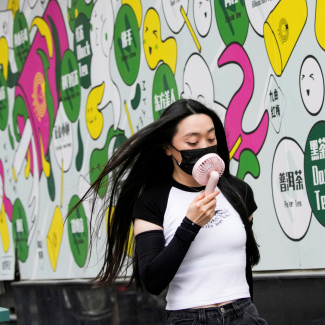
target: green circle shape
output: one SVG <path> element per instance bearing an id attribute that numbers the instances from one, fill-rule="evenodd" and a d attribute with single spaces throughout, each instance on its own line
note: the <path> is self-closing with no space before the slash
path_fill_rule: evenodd
<path id="1" fill-rule="evenodd" d="M 90 24 L 86 16 L 82 13 L 78 15 L 75 23 L 74 42 L 74 52 L 76 56 L 79 70 L 80 81 L 83 88 L 88 88 L 91 83 L 90 72 L 91 74 L 91 64 L 92 54 L 90 38 Z"/>
<path id="2" fill-rule="evenodd" d="M 25 212 L 22 204 L 20 200 L 16 199 L 13 206 L 12 217 L 12 231 L 14 244 L 17 249 L 18 253 L 18 257 L 21 262 L 25 262 L 28 256 L 29 248 L 27 245 L 28 237 L 29 234 L 27 221 Z M 19 223 L 17 226 L 17 222 Z"/>
<path id="3" fill-rule="evenodd" d="M 68 234 L 70 246 L 74 259 L 76 263 L 81 268 L 85 263 L 88 251 L 88 231 L 87 218 L 82 204 L 77 208 L 73 212 L 68 218 Z M 72 222 L 76 224 L 76 222 L 80 222 L 80 218 L 83 226 L 83 232 L 75 232 L 77 231 L 72 232 Z M 71 198 L 68 209 L 70 210 L 73 206 L 79 202 L 79 199 L 77 195 L 75 195 Z"/>
<path id="4" fill-rule="evenodd" d="M 8 108 L 8 97 L 6 80 L 5 79 L 2 70 L 0 70 L 0 130 L 2 130 L 3 131 L 6 127 L 8 120 L 9 109 Z"/>
<path id="5" fill-rule="evenodd" d="M 19 72 L 21 72 L 30 49 L 30 45 L 29 30 L 25 16 L 22 12 L 17 11 L 15 15 L 13 33 L 13 37 L 14 53 L 15 59 Z"/>
<path id="6" fill-rule="evenodd" d="M 233 42 L 237 42 L 242 45 L 243 45 L 246 39 L 248 31 L 249 23 L 249 19 L 247 14 L 245 5 L 245 1 L 235 0 L 215 0 L 215 11 L 216 19 L 219 31 L 222 38 L 226 46 Z"/>
<path id="7" fill-rule="evenodd" d="M 324 196 L 324 202 L 325 200 L 325 185 L 322 181 L 323 176 L 325 176 L 325 158 L 320 159 L 316 160 L 312 160 L 311 141 L 317 140 L 318 147 L 320 147 L 320 143 L 318 143 L 318 140 L 325 138 L 325 121 L 319 121 L 313 126 L 308 135 L 305 147 L 304 164 L 305 181 L 306 185 L 307 193 L 310 205 L 315 216 L 320 223 L 325 227 L 325 202 L 323 210 L 322 207 L 321 197 Z"/>
<path id="8" fill-rule="evenodd" d="M 64 54 L 62 62 L 61 71 L 61 77 L 60 84 L 61 94 L 63 106 L 65 110 L 67 116 L 71 122 L 75 122 L 77 119 L 80 111 L 81 93 L 80 81 L 78 65 L 75 55 L 71 50 L 67 50 Z"/>
<path id="9" fill-rule="evenodd" d="M 134 12 L 129 5 L 125 4 L 120 9 L 117 15 L 114 30 L 114 43 L 115 57 L 118 69 L 121 76 L 124 82 L 128 85 L 132 85 L 135 81 L 139 72 L 141 47 L 139 31 L 136 17 Z"/>
<path id="10" fill-rule="evenodd" d="M 75 26 L 77 22 L 78 17 L 82 14 L 86 16 L 88 20 L 90 19 L 92 11 L 94 4 L 95 1 L 88 1 L 87 0 L 88 4 L 83 0 L 71 0 L 70 2 L 71 8 L 67 7 L 67 12 L 69 24 L 71 31 L 74 32 L 75 30 Z"/>
<path id="11" fill-rule="evenodd" d="M 175 101 L 179 99 L 177 86 L 175 78 L 172 71 L 169 66 L 165 64 L 161 64 L 158 68 L 155 74 L 153 83 L 152 98 L 152 107 L 154 120 L 159 119 L 161 115 L 170 104 Z M 157 100 L 160 103 L 157 106 Z M 170 101 L 168 100 L 168 93 Z"/>

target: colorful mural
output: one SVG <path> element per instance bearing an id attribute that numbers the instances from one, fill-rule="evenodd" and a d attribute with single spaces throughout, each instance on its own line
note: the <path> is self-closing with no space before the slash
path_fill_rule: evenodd
<path id="1" fill-rule="evenodd" d="M 322 0 L 158 0 L 154 1 L 144 0 L 3 0 L 0 5 L 0 265 L 0 280 L 13 280 L 15 261 L 17 257 L 22 279 L 57 279 L 96 276 L 100 268 L 108 214 L 98 229 L 89 265 L 84 267 L 89 252 L 90 229 L 95 230 L 95 223 L 90 224 L 92 200 L 86 201 L 64 222 L 67 211 L 83 195 L 99 174 L 113 152 L 130 136 L 161 116 L 166 107 L 180 98 L 191 98 L 201 101 L 218 113 L 225 126 L 233 173 L 250 184 L 254 191 L 258 209 L 254 215 L 254 230 L 261 250 L 262 262 L 253 270 L 308 269 L 325 267 L 325 255 L 319 248 L 325 245 L 325 120 L 324 110 L 325 6 Z M 95 212 L 99 211 L 105 192 L 103 188 Z"/>

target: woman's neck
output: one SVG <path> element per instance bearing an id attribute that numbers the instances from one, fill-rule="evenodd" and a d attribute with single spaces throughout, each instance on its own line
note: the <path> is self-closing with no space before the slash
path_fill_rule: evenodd
<path id="1" fill-rule="evenodd" d="M 172 176 L 174 179 L 176 181 L 181 184 L 192 187 L 200 187 L 203 185 L 199 183 L 190 175 L 189 175 L 182 171 L 178 172 L 175 168 L 172 175 Z"/>

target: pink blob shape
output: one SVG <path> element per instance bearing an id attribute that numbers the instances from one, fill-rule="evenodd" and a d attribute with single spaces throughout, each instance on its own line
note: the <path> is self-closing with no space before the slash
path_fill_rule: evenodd
<path id="1" fill-rule="evenodd" d="M 267 134 L 269 122 L 269 117 L 267 111 L 264 114 L 260 123 L 255 130 L 249 133 L 245 133 L 242 129 L 242 118 L 252 96 L 254 88 L 254 77 L 252 67 L 249 59 L 244 49 L 238 44 L 231 44 L 221 55 L 218 61 L 219 68 L 228 63 L 237 63 L 241 68 L 244 75 L 244 79 L 241 87 L 237 93 L 233 97 L 228 107 L 225 119 L 225 129 L 227 136 L 227 142 L 229 150 L 231 150 L 240 135 L 242 137 L 242 141 L 233 157 L 237 160 L 239 160 L 240 154 L 244 149 L 249 149 L 256 154 L 259 152 L 265 140 Z"/>
<path id="2" fill-rule="evenodd" d="M 44 151 L 45 156 L 49 147 L 50 125 L 49 115 L 46 107 L 43 116 L 39 118 L 33 104 L 35 98 L 32 97 L 33 94 L 39 97 L 37 91 L 34 93 L 34 79 L 36 74 L 39 73 L 45 78 L 43 63 L 40 57 L 37 53 L 38 48 L 39 49 L 43 50 L 47 57 L 49 62 L 49 67 L 47 71 L 49 86 L 52 96 L 54 104 L 54 121 L 58 109 L 60 93 L 58 93 L 56 86 L 56 60 L 57 62 L 55 47 L 58 44 L 54 43 L 52 26 L 49 19 L 51 18 L 56 28 L 59 39 L 60 47 L 60 60 L 62 60 L 63 54 L 69 47 L 66 30 L 63 17 L 59 6 L 55 0 L 50 1 L 44 14 L 43 18 L 47 23 L 51 31 L 53 48 L 53 55 L 50 59 L 45 38 L 37 31 L 17 84 L 15 93 L 15 97 L 20 95 L 25 102 L 32 127 L 37 153 L 39 168 L 39 177 L 41 176 L 42 168 L 41 150 L 40 143 L 39 132 L 42 136 Z M 32 154 L 31 145 L 29 146 L 32 159 Z M 22 130 L 19 125 L 21 135 L 23 130 Z M 31 165 L 31 169 L 33 172 L 33 165 Z"/>
<path id="3" fill-rule="evenodd" d="M 2 178 L 3 188 L 3 201 L 5 209 L 6 212 L 10 221 L 12 221 L 12 213 L 13 207 L 11 201 L 6 197 L 5 192 L 5 186 L 4 170 L 3 165 L 1 159 L 0 161 L 0 177 Z M 1 210 L 1 206 L 0 208 Z"/>

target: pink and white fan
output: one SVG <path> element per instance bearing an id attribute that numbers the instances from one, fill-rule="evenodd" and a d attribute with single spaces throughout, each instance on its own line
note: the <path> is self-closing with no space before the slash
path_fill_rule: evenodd
<path id="1" fill-rule="evenodd" d="M 216 186 L 217 186 L 220 176 L 223 174 L 225 167 L 224 161 L 220 157 L 220 156 L 214 153 L 210 153 L 205 155 L 199 159 L 196 163 L 193 168 L 192 175 L 195 180 L 202 185 L 206 185 L 205 196 L 206 196 L 214 192 Z"/>

